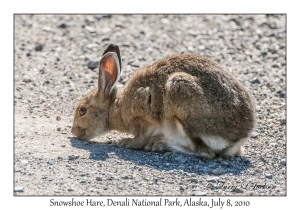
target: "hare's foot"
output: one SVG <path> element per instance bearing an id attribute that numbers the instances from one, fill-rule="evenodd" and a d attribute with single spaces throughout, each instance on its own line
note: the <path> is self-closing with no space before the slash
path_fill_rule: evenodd
<path id="1" fill-rule="evenodd" d="M 216 153 L 202 141 L 203 140 L 198 138 L 194 141 L 196 144 L 194 148 L 194 154 L 196 157 L 208 159 L 212 159 L 216 157 Z"/>
<path id="2" fill-rule="evenodd" d="M 145 144 L 145 140 L 137 137 L 133 137 L 135 138 L 124 138 L 118 141 L 116 144 L 117 147 L 123 147 L 129 149 L 137 149 L 135 150 L 141 149 L 143 148 Z"/>
<path id="3" fill-rule="evenodd" d="M 221 153 L 220 155 L 224 157 L 239 156 L 243 156 L 244 154 L 244 150 L 243 146 L 242 146 L 247 139 L 248 138 L 243 138 L 241 139 L 236 143 L 232 146 L 224 149 Z"/>
<path id="4" fill-rule="evenodd" d="M 150 137 L 150 139 L 144 147 L 144 150 L 147 151 L 156 151 L 158 152 L 169 151 L 169 148 L 167 143 L 167 139 L 162 135 L 158 135 Z"/>

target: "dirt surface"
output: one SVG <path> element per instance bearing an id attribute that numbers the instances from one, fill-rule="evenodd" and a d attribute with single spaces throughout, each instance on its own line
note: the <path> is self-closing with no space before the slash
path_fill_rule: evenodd
<path id="1" fill-rule="evenodd" d="M 14 146 L 14 195 L 203 195 L 286 195 L 286 52 L 285 15 L 116 15 L 15 15 L 14 114 L 15 131 Z M 105 46 L 110 43 L 119 44 L 122 60 L 122 74 L 119 82 L 124 84 L 135 71 L 169 55 L 188 52 L 207 56 L 219 62 L 235 75 L 253 95 L 256 102 L 257 116 L 257 126 L 250 139 L 245 145 L 245 156 L 237 158 L 206 160 L 174 153 L 159 153 L 130 150 L 116 147 L 115 142 L 128 135 L 114 131 L 104 136 L 96 138 L 89 142 L 80 141 L 73 137 L 70 131 L 72 123 L 74 109 L 81 97 L 97 87 L 98 69 L 92 67 L 90 61 L 98 62 Z"/>

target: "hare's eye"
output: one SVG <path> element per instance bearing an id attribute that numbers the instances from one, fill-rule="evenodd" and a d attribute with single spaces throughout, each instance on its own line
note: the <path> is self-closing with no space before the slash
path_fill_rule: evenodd
<path id="1" fill-rule="evenodd" d="M 80 116 L 86 115 L 85 114 L 87 110 L 85 109 L 87 108 L 82 107 L 79 109 L 79 112 Z"/>

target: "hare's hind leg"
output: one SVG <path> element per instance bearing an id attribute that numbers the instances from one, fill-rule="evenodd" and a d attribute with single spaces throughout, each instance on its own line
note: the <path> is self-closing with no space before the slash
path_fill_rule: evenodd
<path id="1" fill-rule="evenodd" d="M 220 155 L 224 156 L 222 157 L 238 156 L 243 156 L 244 154 L 244 150 L 243 146 L 242 146 L 247 139 L 248 138 L 241 138 L 243 139 L 239 139 L 238 142 L 237 142 L 231 146 L 223 150 Z"/>
<path id="2" fill-rule="evenodd" d="M 151 136 L 150 139 L 144 147 L 144 150 L 147 151 L 154 151 L 161 152 L 170 151 L 170 149 L 168 145 L 167 140 L 163 135 L 154 135 L 156 136 Z"/>

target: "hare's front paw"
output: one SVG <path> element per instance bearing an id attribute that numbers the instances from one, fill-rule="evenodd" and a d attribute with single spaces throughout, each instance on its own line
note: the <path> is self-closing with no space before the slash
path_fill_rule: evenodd
<path id="1" fill-rule="evenodd" d="M 129 149 L 142 149 L 142 147 L 143 147 L 145 143 L 144 140 L 137 137 L 133 137 L 135 138 L 124 138 L 118 141 L 116 144 L 117 147 L 121 147 Z"/>
<path id="2" fill-rule="evenodd" d="M 134 139 L 130 138 L 124 138 L 120 140 L 116 143 L 117 148 L 118 147 L 120 147 L 129 148 L 126 146 L 132 144 L 130 142 Z"/>

